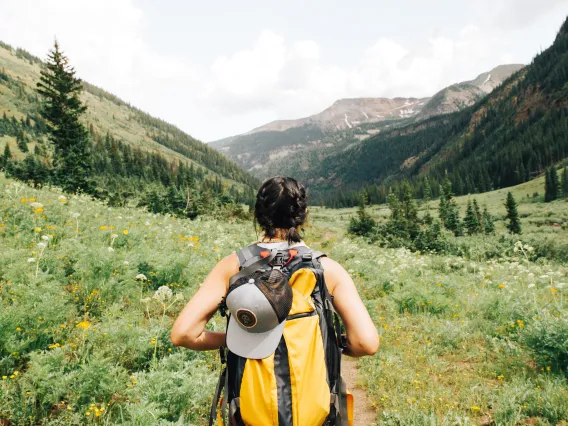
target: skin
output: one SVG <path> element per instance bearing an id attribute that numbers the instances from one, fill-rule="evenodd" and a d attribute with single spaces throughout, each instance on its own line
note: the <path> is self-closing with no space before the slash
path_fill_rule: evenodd
<path id="1" fill-rule="evenodd" d="M 217 332 L 205 330 L 205 326 L 217 310 L 218 306 L 228 289 L 229 278 L 240 270 L 236 253 L 232 253 L 218 262 L 208 275 L 196 293 L 183 309 L 173 325 L 170 336 L 173 344 L 195 350 L 214 350 L 225 345 L 225 332 Z M 329 258 L 324 257 L 320 259 L 324 272 L 324 276 L 329 291 L 334 297 L 334 306 L 342 320 L 346 331 L 347 345 L 344 354 L 354 357 L 358 357 L 375 354 L 379 347 L 379 338 L 377 330 L 370 317 L 358 293 L 355 285 L 350 275 L 340 264 Z"/>

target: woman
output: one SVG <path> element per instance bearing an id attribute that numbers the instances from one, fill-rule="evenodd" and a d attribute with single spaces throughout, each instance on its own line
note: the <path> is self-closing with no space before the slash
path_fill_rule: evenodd
<path id="1" fill-rule="evenodd" d="M 275 177 L 264 182 L 258 192 L 255 207 L 255 222 L 263 229 L 262 237 L 258 243 L 261 247 L 279 249 L 292 247 L 305 244 L 302 240 L 299 233 L 307 217 L 306 191 L 294 178 Z M 220 261 L 211 271 L 197 292 L 184 308 L 175 322 L 171 331 L 171 339 L 174 345 L 196 350 L 213 350 L 226 346 L 226 333 L 205 330 L 206 324 L 218 309 L 219 304 L 227 293 L 230 277 L 239 272 L 239 262 L 236 253 L 232 253 Z M 343 353 L 353 357 L 358 357 L 375 354 L 379 346 L 378 332 L 359 296 L 353 280 L 342 266 L 328 257 L 322 257 L 320 261 L 324 271 L 324 277 L 335 308 L 342 320 L 346 331 L 347 346 Z"/>

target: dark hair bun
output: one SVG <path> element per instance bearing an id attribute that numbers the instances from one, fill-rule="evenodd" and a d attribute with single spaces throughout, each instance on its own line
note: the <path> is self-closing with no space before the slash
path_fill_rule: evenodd
<path id="1" fill-rule="evenodd" d="M 269 179 L 263 183 L 258 192 L 255 207 L 255 222 L 259 224 L 266 236 L 271 238 L 275 236 L 278 228 L 287 230 L 287 239 L 289 243 L 301 241 L 301 237 L 297 231 L 297 227 L 303 225 L 307 216 L 307 201 L 305 188 L 293 178 L 277 176 Z"/>

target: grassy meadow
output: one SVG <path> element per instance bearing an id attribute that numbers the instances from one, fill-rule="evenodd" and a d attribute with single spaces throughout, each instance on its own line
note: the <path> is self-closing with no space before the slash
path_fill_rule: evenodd
<path id="1" fill-rule="evenodd" d="M 81 196 L 66 196 L 54 190 L 36 190 L 0 177 L 0 425 L 204 425 L 218 372 L 217 355 L 173 347 L 168 337 L 173 320 L 215 263 L 224 256 L 256 239 L 252 224 L 211 219 L 188 220 L 149 214 L 139 209 L 111 208 Z M 496 236 L 461 237 L 454 241 L 460 255 L 417 254 L 404 249 L 386 249 L 346 236 L 347 221 L 355 209 L 335 210 L 313 208 L 305 242 L 343 264 L 351 274 L 382 336 L 378 355 L 360 360 L 360 383 L 367 388 L 377 412 L 378 425 L 568 425 L 568 271 L 563 253 L 567 244 L 568 205 L 563 200 L 545 204 L 532 197 L 534 192 L 544 193 L 538 180 L 514 188 L 525 232 L 519 237 L 505 236 L 502 222 L 498 219 Z M 496 217 L 501 217 L 506 190 L 476 196 Z M 377 205 L 370 210 L 373 216 L 386 218 L 389 210 Z M 216 315 L 211 326 L 220 329 L 225 320 Z"/>

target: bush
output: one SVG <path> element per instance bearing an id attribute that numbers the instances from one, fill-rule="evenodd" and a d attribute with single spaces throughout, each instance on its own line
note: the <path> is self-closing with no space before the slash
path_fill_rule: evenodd
<path id="1" fill-rule="evenodd" d="M 541 369 L 558 372 L 568 376 L 568 315 L 556 316 L 546 311 L 542 313 L 526 327 L 520 338 L 523 343 L 530 349 L 533 354 L 538 365 Z"/>

